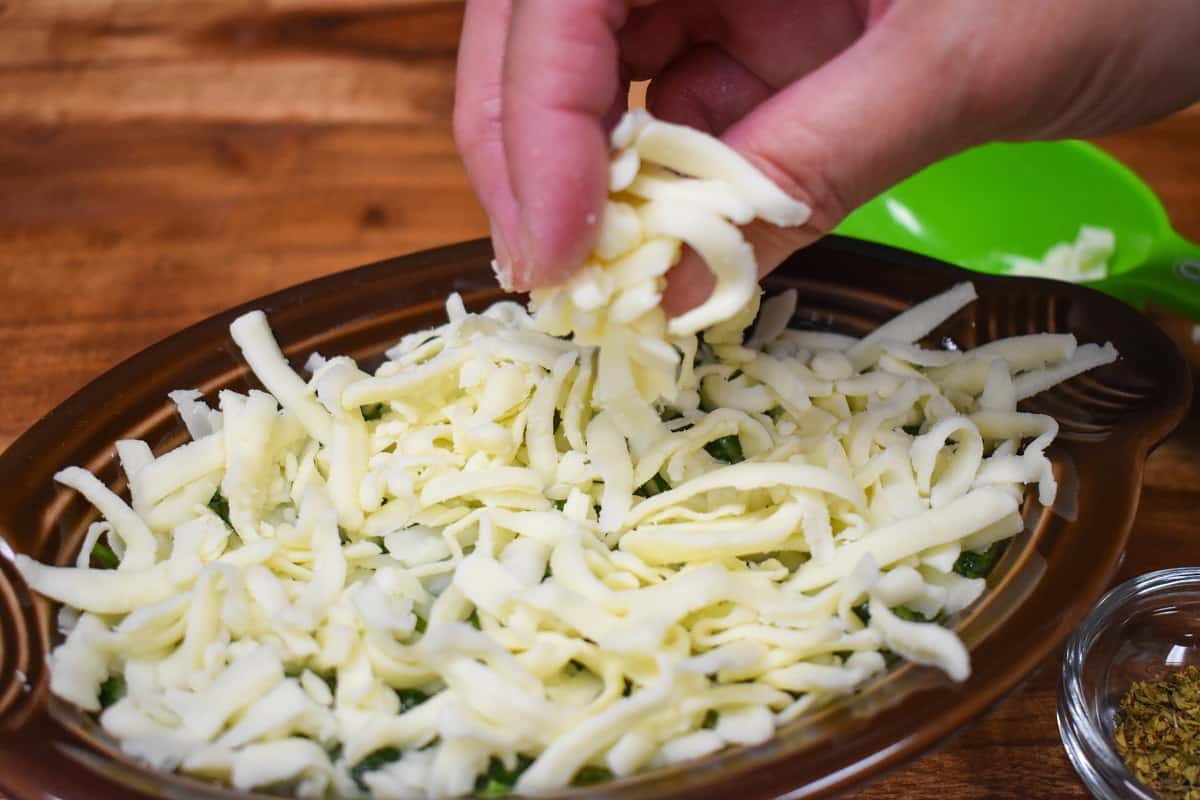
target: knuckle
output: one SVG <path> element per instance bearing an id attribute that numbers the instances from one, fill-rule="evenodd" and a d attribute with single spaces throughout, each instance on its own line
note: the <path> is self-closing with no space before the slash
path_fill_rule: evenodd
<path id="1" fill-rule="evenodd" d="M 786 132 L 790 138 L 808 138 L 803 151 L 814 153 L 814 157 L 801 160 L 783 159 L 775 156 L 775 152 L 786 152 L 795 148 L 756 147 L 744 153 L 745 157 L 785 192 L 809 206 L 813 213 L 804 228 L 823 236 L 832 231 L 852 208 L 829 166 L 832 162 L 832 155 L 816 134 L 806 129 L 793 127 Z"/>
<path id="2" fill-rule="evenodd" d="M 495 93 L 485 95 L 488 99 L 472 101 L 462 96 L 456 97 L 452 118 L 452 134 L 457 147 L 461 150 L 475 150 L 490 141 L 500 140 L 502 127 L 501 103 L 497 89 Z"/>

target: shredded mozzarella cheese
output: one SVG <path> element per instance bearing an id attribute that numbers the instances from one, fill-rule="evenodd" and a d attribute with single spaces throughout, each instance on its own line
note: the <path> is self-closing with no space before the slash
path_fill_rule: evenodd
<path id="1" fill-rule="evenodd" d="M 1115 233 L 1110 229 L 1082 224 L 1074 242 L 1060 242 L 1049 249 L 1041 260 L 1018 256 L 1009 256 L 1010 269 L 1007 274 L 1030 277 L 1049 278 L 1072 282 L 1087 282 L 1103 280 L 1108 274 L 1110 261 L 1116 250 Z"/>
<path id="2" fill-rule="evenodd" d="M 95 504 L 106 520 L 90 529 L 86 547 L 108 542 L 120 568 L 46 566 L 19 555 L 16 564 L 33 589 L 76 610 L 51 658 L 52 692 L 88 711 L 135 758 L 247 789 L 286 787 L 302 798 L 369 792 L 379 797 L 460 796 L 497 779 L 528 793 L 566 787 L 590 769 L 620 776 L 767 739 L 776 726 L 867 685 L 886 669 L 884 650 L 936 667 L 957 682 L 969 675 L 969 654 L 952 630 L 932 622 L 974 603 L 985 584 L 959 564 L 1022 529 L 1019 502 L 1029 484 L 1049 503 L 1056 489 L 1046 450 L 1058 429 L 1050 417 L 1016 411 L 1018 401 L 1117 356 L 1111 346 L 1080 345 L 1071 336 L 1023 337 L 964 351 L 925 349 L 919 341 L 975 296 L 964 284 L 913 308 L 864 338 L 788 330 L 795 293 L 758 303 L 753 259 L 735 226 L 756 218 L 798 225 L 808 212 L 710 137 L 633 114 L 614 131 L 613 193 L 593 263 L 561 290 L 535 293 L 533 314 L 510 302 L 471 314 L 456 294 L 447 301 L 447 324 L 403 337 L 372 376 L 346 357 L 310 359 L 311 381 L 288 366 L 260 311 L 236 320 L 230 330 L 266 392 L 220 392 L 218 413 L 191 392 L 173 394 L 194 441 L 155 458 L 142 443 L 121 443 L 131 505 L 74 466 L 56 477 Z M 702 252 L 718 276 L 714 299 L 671 325 L 657 308 L 663 277 L 683 242 Z"/>
<path id="3" fill-rule="evenodd" d="M 711 337 L 723 326 L 739 334 L 757 314 L 757 266 L 752 247 L 745 241 L 737 227 L 758 218 L 780 226 L 798 226 L 809 220 L 810 208 L 781 191 L 746 160 L 714 138 L 693 129 L 660 121 L 641 110 L 628 113 L 612 133 L 611 194 L 600 223 L 598 242 L 590 260 L 566 285 L 532 292 L 535 328 L 554 335 L 571 335 L 578 344 L 602 346 L 600 377 L 610 376 L 592 396 L 599 407 L 612 411 L 621 430 L 631 437 L 653 436 L 656 424 L 648 408 L 658 400 L 675 400 L 682 341 L 707 328 Z M 708 300 L 669 322 L 659 306 L 667 272 L 678 258 L 683 243 L 696 251 L 716 277 L 715 287 Z"/>

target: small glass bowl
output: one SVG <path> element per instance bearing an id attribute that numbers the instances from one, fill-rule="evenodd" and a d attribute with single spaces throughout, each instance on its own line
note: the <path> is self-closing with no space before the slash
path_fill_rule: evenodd
<path id="1" fill-rule="evenodd" d="M 1114 716 L 1123 696 L 1135 681 L 1161 678 L 1164 672 L 1200 663 L 1200 568 L 1170 568 L 1138 576 L 1109 591 L 1085 618 L 1066 646 L 1058 692 L 1057 717 L 1061 738 L 1074 767 L 1090 791 L 1101 800 L 1155 800 L 1156 794 L 1135 779 L 1125 766 L 1113 742 Z"/>

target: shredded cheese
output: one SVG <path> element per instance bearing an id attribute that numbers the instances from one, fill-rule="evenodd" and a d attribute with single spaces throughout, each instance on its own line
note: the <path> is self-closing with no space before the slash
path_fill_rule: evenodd
<path id="1" fill-rule="evenodd" d="M 674 400 L 681 341 L 707 328 L 711 337 L 724 325 L 739 333 L 757 313 L 757 265 L 752 248 L 737 228 L 757 218 L 781 226 L 799 226 L 808 220 L 811 209 L 782 192 L 746 160 L 714 138 L 693 129 L 660 121 L 641 110 L 628 113 L 612 133 L 611 191 L 591 259 L 563 286 L 532 292 L 535 328 L 556 336 L 570 335 L 581 345 L 602 346 L 600 376 L 618 373 L 629 380 L 602 380 L 593 396 L 598 407 L 611 410 L 625 435 L 639 438 L 653 435 L 655 424 L 648 407 L 661 399 Z M 695 249 L 716 278 L 713 294 L 701 305 L 669 321 L 659 306 L 667 272 L 678 258 L 683 243 Z M 749 320 L 733 319 L 742 312 Z"/>
<path id="2" fill-rule="evenodd" d="M 1049 249 L 1041 260 L 1012 255 L 1008 259 L 1010 266 L 1008 274 L 1022 276 L 1056 279 L 1071 282 L 1089 282 L 1103 280 L 1108 274 L 1110 261 L 1116 250 L 1116 236 L 1111 229 L 1088 225 L 1081 225 L 1075 242 L 1059 242 Z"/>
<path id="3" fill-rule="evenodd" d="M 120 455 L 133 493 L 130 505 L 78 467 L 57 476 L 96 505 L 106 521 L 91 528 L 87 547 L 106 542 L 120 558 L 120 569 L 46 566 L 19 555 L 16 565 L 33 589 L 74 609 L 51 659 L 52 692 L 91 712 L 129 754 L 160 768 L 177 769 L 244 789 L 287 788 L 299 796 L 441 797 L 467 794 L 502 775 L 521 792 L 567 787 L 587 769 L 621 776 L 768 739 L 775 727 L 868 684 L 886 669 L 884 650 L 939 669 L 956 682 L 969 675 L 969 655 L 953 631 L 931 621 L 969 607 L 985 588 L 982 578 L 961 574 L 958 562 L 1021 530 L 1019 502 L 1029 484 L 1049 503 L 1056 489 L 1046 450 L 1058 429 L 1051 417 L 1017 411 L 1018 401 L 1117 356 L 1111 346 L 1077 345 L 1071 336 L 1023 337 L 962 352 L 925 348 L 920 340 L 975 296 L 965 284 L 921 304 L 863 338 L 787 330 L 797 299 L 794 291 L 758 304 L 753 259 L 735 226 L 756 216 L 781 225 L 804 221 L 806 211 L 709 137 L 633 114 L 614 132 L 613 193 L 593 262 L 565 288 L 535 294 L 533 314 L 507 301 L 471 314 L 456 294 L 447 300 L 448 323 L 404 337 L 372 376 L 346 357 L 310 359 L 310 381 L 291 370 L 259 311 L 236 320 L 230 330 L 266 392 L 221 392 L 216 410 L 189 391 L 173 395 L 195 441 L 155 458 L 143 443 L 122 442 Z M 669 325 L 657 306 L 663 277 L 683 242 L 705 254 L 718 277 L 714 300 Z"/>

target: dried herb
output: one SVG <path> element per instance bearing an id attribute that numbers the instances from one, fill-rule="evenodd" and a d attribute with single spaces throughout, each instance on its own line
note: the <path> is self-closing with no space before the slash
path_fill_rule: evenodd
<path id="1" fill-rule="evenodd" d="M 1135 682 L 1122 699 L 1116 715 L 1114 737 L 1117 748 L 1126 765 L 1139 781 L 1156 791 L 1165 800 L 1200 800 L 1200 668 L 1189 666 L 1158 679 Z"/>

